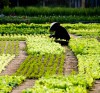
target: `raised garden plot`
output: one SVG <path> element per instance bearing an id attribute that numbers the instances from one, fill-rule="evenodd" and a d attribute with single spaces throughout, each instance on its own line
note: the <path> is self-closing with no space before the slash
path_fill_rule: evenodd
<path id="1" fill-rule="evenodd" d="M 63 70 L 65 57 L 65 51 L 63 47 L 61 47 L 61 45 L 57 43 L 56 43 L 51 39 L 46 36 L 41 36 L 41 35 L 39 36 L 28 36 L 26 40 L 27 48 L 27 52 L 29 55 L 26 59 L 20 66 L 20 67 L 17 71 L 15 75 L 21 75 L 19 74 L 26 76 L 28 78 L 40 78 L 42 76 L 47 76 L 51 75 L 58 74 L 62 75 L 63 74 Z"/>
<path id="2" fill-rule="evenodd" d="M 39 55 L 52 54 L 50 55 L 55 54 L 61 54 L 65 52 L 64 48 L 58 43 L 55 43 L 53 39 L 51 39 L 47 36 L 43 36 L 39 35 L 40 36 L 30 36 L 26 38 L 27 48 L 27 52 L 30 56 L 30 54 L 32 55 L 36 54 Z"/>
<path id="3" fill-rule="evenodd" d="M 32 56 L 28 56 L 24 62 L 20 65 L 20 67 L 15 74 L 16 75 L 22 75 L 27 77 L 28 78 L 39 78 L 43 76 L 56 75 L 56 74 L 59 75 L 63 75 L 63 71 L 64 71 L 63 67 L 64 67 L 65 54 L 57 55 L 52 55 L 46 54 L 48 55 L 37 55 L 39 56 L 36 55 Z"/>
<path id="4" fill-rule="evenodd" d="M 5 54 L 16 55 L 16 57 L 19 53 L 19 42 L 17 41 L 0 41 L 0 55 Z"/>
<path id="5" fill-rule="evenodd" d="M 93 83 L 96 79 L 100 79 L 100 73 L 99 75 L 100 69 L 100 55 L 99 57 L 100 51 L 100 42 L 99 42 L 94 38 L 90 38 L 89 35 L 90 33 L 94 35 L 90 32 L 87 33 L 89 33 L 85 38 L 82 38 L 84 35 L 80 38 L 81 37 L 74 39 L 76 38 L 71 38 L 70 43 L 69 41 L 69 46 L 75 54 L 78 60 L 78 66 L 79 74 L 76 75 L 73 71 L 72 74 L 73 75 L 67 75 L 63 76 L 63 72 L 64 62 L 66 56 L 64 50 L 60 45 L 59 43 L 55 44 L 53 40 L 46 38 L 46 34 L 44 37 L 43 35 L 39 36 L 31 36 L 33 35 L 27 36 L 27 35 L 24 37 L 26 41 L 27 46 L 25 50 L 27 51 L 28 55 L 26 59 L 24 61 L 20 66 L 16 73 L 12 74 L 15 75 L 23 75 L 27 77 L 25 78 L 40 78 L 37 82 L 36 82 L 34 87 L 23 91 L 25 93 L 30 92 L 32 91 L 33 93 L 37 91 L 39 92 L 40 91 L 44 93 L 46 92 L 51 93 L 55 92 L 56 93 L 65 93 L 67 92 L 72 93 L 74 90 L 74 93 L 88 93 L 88 89 L 92 87 Z M 16 48 L 11 47 L 13 43 L 13 41 L 0 41 L 4 43 L 3 44 L 1 43 L 0 45 L 2 45 L 1 51 L 7 55 L 7 53 L 12 53 L 10 54 L 18 55 L 18 52 L 15 51 L 14 50 L 16 50 Z M 83 27 L 81 28 L 85 29 L 86 26 L 88 28 L 88 25 L 85 25 L 85 27 L 84 26 L 83 24 L 78 24 L 80 25 L 74 25 L 77 29 Z M 53 45 L 55 47 L 54 50 L 57 48 L 57 49 L 58 50 L 51 52 L 46 50 L 53 50 Z M 10 48 L 9 47 L 7 51 L 6 49 L 7 49 L 7 45 L 9 45 Z M 31 47 L 32 51 L 30 53 L 29 50 Z M 10 49 L 12 49 L 12 50 L 8 52 L 6 52 Z M 40 48 L 42 48 L 46 51 L 41 51 L 43 50 Z M 95 37 L 100 37 L 95 35 Z M 18 45 L 13 46 L 15 47 L 18 46 Z M 94 25 L 95 26 L 99 28 L 98 26 Z M 38 46 L 38 49 L 35 48 Z M 73 31 L 72 27 L 71 30 L 72 31 Z M 42 42 L 45 41 L 46 43 Z M 99 31 L 96 32 L 99 33 Z M 10 37 L 10 35 L 7 36 Z M 39 40 L 37 39 L 38 37 L 39 39 Z M 40 39 L 41 41 L 41 42 L 39 41 Z M 5 36 L 0 36 L 3 37 Z M 6 38 L 9 39 L 11 38 Z M 9 43 L 12 42 L 11 44 Z M 45 48 L 46 46 L 46 49 L 43 48 Z M 38 50 L 40 51 L 35 51 Z M 2 80 L 1 83 L 3 82 Z M 91 23 L 90 25 L 92 25 Z M 85 30 L 87 31 L 89 30 Z M 40 46 L 39 44 L 40 42 Z M 57 47 L 55 46 L 57 45 Z M 52 74 L 52 78 L 51 76 Z M 41 78 L 39 77 L 43 77 Z M 25 25 L 26 27 L 26 24 Z M 48 25 L 47 26 L 48 28 Z M 16 38 L 17 40 L 17 37 Z M 86 38 L 87 37 L 89 38 Z M 42 46 L 44 47 L 41 47 Z M 54 75 L 56 76 L 53 76 Z"/>
<path id="6" fill-rule="evenodd" d="M 13 88 L 21 84 L 25 79 L 25 77 L 21 76 L 0 76 L 0 93 L 10 93 L 11 92 Z"/>
<path id="7" fill-rule="evenodd" d="M 2 70 L 5 70 L 5 66 L 7 66 L 11 60 L 15 58 L 15 55 L 16 57 L 19 53 L 19 42 L 17 41 L 0 41 L 0 74 Z"/>

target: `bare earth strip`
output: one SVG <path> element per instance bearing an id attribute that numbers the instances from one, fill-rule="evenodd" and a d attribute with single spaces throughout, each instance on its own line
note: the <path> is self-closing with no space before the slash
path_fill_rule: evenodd
<path id="1" fill-rule="evenodd" d="M 100 80 L 96 80 L 92 88 L 89 92 L 90 93 L 100 93 Z"/>
<path id="2" fill-rule="evenodd" d="M 22 91 L 23 90 L 29 88 L 30 88 L 34 85 L 35 81 L 34 79 L 28 79 L 19 86 L 14 89 L 13 90 L 11 93 L 21 93 Z"/>
<path id="3" fill-rule="evenodd" d="M 72 73 L 77 73 L 78 72 L 78 68 L 77 67 L 78 61 L 74 54 L 68 47 L 67 45 L 66 50 L 66 57 L 64 67 L 64 74 L 67 75 L 71 74 Z"/>

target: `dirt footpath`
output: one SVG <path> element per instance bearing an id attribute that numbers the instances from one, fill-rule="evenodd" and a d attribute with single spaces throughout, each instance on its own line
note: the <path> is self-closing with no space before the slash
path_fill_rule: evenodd
<path id="1" fill-rule="evenodd" d="M 11 93 L 21 93 L 22 91 L 22 90 L 33 87 L 33 86 L 35 82 L 35 80 L 33 79 L 26 79 L 28 80 L 24 80 L 26 81 L 24 82 L 19 86 L 13 89 Z"/>
<path id="2" fill-rule="evenodd" d="M 72 73 L 78 73 L 78 67 L 77 64 L 78 66 L 78 61 L 76 57 L 72 51 L 70 51 L 72 50 L 67 47 L 69 46 L 66 46 L 66 57 L 64 67 L 64 75 L 68 75 Z"/>

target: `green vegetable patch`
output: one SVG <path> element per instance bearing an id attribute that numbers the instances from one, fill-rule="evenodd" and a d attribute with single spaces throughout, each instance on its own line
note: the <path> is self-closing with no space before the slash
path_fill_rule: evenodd
<path id="1" fill-rule="evenodd" d="M 14 87 L 15 87 L 21 84 L 25 79 L 25 77 L 23 76 L 0 76 L 0 93 L 10 93 Z"/>
<path id="2" fill-rule="evenodd" d="M 43 35 L 34 35 L 36 36 L 31 36 L 27 37 L 26 41 L 27 45 L 27 53 L 29 54 L 33 54 L 31 55 L 37 54 L 38 56 L 38 54 L 42 55 L 49 54 L 61 54 L 65 52 L 64 48 L 58 43 L 55 43 L 53 39 L 52 39 L 47 36 L 43 36 L 45 35 L 41 36 Z"/>
<path id="3" fill-rule="evenodd" d="M 39 78 L 43 76 L 47 76 L 59 74 L 57 75 L 63 75 L 64 69 L 65 54 L 57 55 L 51 54 L 53 55 L 49 54 L 44 55 L 40 55 L 36 56 L 38 55 L 36 54 L 32 55 L 29 55 L 26 59 L 20 66 L 19 68 L 14 75 L 22 75 L 27 77 L 28 78 Z"/>
<path id="4" fill-rule="evenodd" d="M 86 88 L 91 86 L 93 82 L 93 78 L 91 77 L 86 76 L 88 75 L 79 74 L 77 75 L 63 76 L 57 76 L 47 77 L 41 78 L 38 80 L 36 82 L 34 87 L 30 89 L 23 90 L 22 93 L 29 93 L 27 92 L 32 93 L 87 93 L 87 92 Z M 89 79 L 89 83 L 88 81 Z"/>

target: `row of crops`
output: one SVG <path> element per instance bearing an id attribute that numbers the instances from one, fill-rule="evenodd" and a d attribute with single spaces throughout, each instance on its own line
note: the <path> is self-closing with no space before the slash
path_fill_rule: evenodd
<path id="1" fill-rule="evenodd" d="M 49 23 L 53 22 L 58 21 L 62 23 L 76 23 L 81 22 L 85 23 L 89 23 L 93 22 L 92 23 L 96 22 L 100 23 L 100 7 L 92 8 L 74 8 L 58 7 L 10 7 L 12 8 L 8 7 L 4 7 L 4 9 L 1 9 L 0 13 L 1 15 L 0 19 L 0 23 L 5 23 L 3 24 L 10 23 L 39 23 L 37 24 L 41 23 L 39 24 L 44 23 Z"/>
<path id="2" fill-rule="evenodd" d="M 24 35 L 28 35 L 33 34 L 31 35 L 44 34 L 50 34 L 49 30 L 50 26 L 50 24 L 33 24 L 35 23 L 27 24 L 23 23 L 19 24 L 15 24 L 11 23 L 13 24 L 7 23 L 9 24 L 4 24 L 0 25 L 0 36 L 1 34 L 0 39 L 1 41 L 3 37 L 2 38 L 3 34 L 5 37 L 5 35 L 10 36 L 9 40 L 11 37 L 12 41 L 13 39 L 12 40 L 13 36 L 17 38 L 16 33 L 18 36 L 18 40 L 21 40 L 21 36 L 22 36 L 22 40 L 26 40 L 25 39 Z M 93 37 L 100 36 L 100 29 L 99 31 L 100 27 L 100 24 L 95 24 L 97 23 L 93 24 L 85 24 L 79 23 L 77 24 L 60 24 L 63 26 L 67 29 L 70 33 L 83 36 L 91 36 Z"/>
<path id="3" fill-rule="evenodd" d="M 49 24 L 42 25 L 42 24 L 36 25 L 38 24 L 14 24 L 0 25 L 0 34 L 1 32 L 0 41 L 0 50 L 2 51 L 0 55 L 3 56 L 8 56 L 7 60 L 9 59 L 9 55 L 14 56 L 18 55 L 19 51 L 19 46 L 18 46 L 20 39 L 21 40 L 26 40 L 27 47 L 25 49 L 28 55 L 27 57 L 17 70 L 13 75 L 14 76 L 0 76 L 1 80 L 0 82 L 1 87 L 0 93 L 6 93 L 11 91 L 15 86 L 20 84 L 26 78 L 32 78 L 30 79 L 37 78 L 41 78 L 40 79 L 36 81 L 35 86 L 32 87 L 32 88 L 21 91 L 24 93 L 87 93 L 89 88 L 91 88 L 95 79 L 100 79 L 100 52 L 100 42 L 96 39 L 90 37 L 99 37 L 100 30 L 100 24 L 84 24 L 78 23 L 80 24 L 62 24 L 63 26 L 67 28 L 70 33 L 76 33 L 74 34 L 80 33 L 79 35 L 84 36 L 74 39 L 76 38 L 71 37 L 71 39 L 69 43 L 69 46 L 75 54 L 78 60 L 78 67 L 79 73 L 77 74 L 73 74 L 68 76 L 64 76 L 64 65 L 66 54 L 65 49 L 59 44 L 54 42 L 54 39 L 48 37 L 48 34 L 50 34 L 48 30 L 49 28 Z M 30 33 L 25 33 L 25 27 L 26 29 L 31 29 Z M 5 92 L 5 86 L 12 86 L 7 88 L 10 91 Z M 41 33 L 39 31 L 45 28 L 45 32 Z M 92 31 L 90 30 L 95 31 L 96 35 L 93 35 L 95 34 L 90 32 Z M 18 30 L 17 30 L 18 28 L 21 33 L 16 34 Z M 14 33 L 10 33 L 10 31 L 15 31 L 15 35 Z M 9 79 L 13 78 L 16 80 L 12 81 Z M 84 29 L 84 33 L 79 32 Z M 23 75 L 17 80 L 17 78 L 20 76 L 18 75 Z M 35 32 L 33 36 L 31 31 Z M 16 27 L 16 31 L 12 29 Z M 7 83 L 4 84 L 2 82 L 7 82 Z M 18 39 L 19 41 L 18 41 L 13 41 Z M 12 41 L 7 41 L 7 40 L 11 40 Z M 21 30 L 24 29 L 23 31 Z M 44 35 L 41 34 L 46 34 Z M 4 41 L 1 40 L 6 40 Z M 8 77 L 7 79 L 5 78 Z M 5 81 L 3 80 L 6 79 Z M 10 82 L 9 84 L 8 81 Z"/>
<path id="4" fill-rule="evenodd" d="M 43 56 L 44 55 L 41 55 L 37 56 L 36 54 L 33 56 L 31 55 L 27 57 L 25 61 L 22 63 L 17 71 L 14 75 L 22 75 L 26 77 L 27 78 L 34 78 L 36 79 L 41 77 L 44 76 L 57 75 L 55 74 L 59 75 L 63 75 L 63 69 L 65 56 L 64 54 L 60 55 L 52 55 L 48 54 Z"/>
<path id="5" fill-rule="evenodd" d="M 5 66 L 7 66 L 9 62 L 13 59 L 14 59 L 15 55 L 5 54 L 7 55 L 3 54 L 1 55 L 0 56 L 0 73 L 3 71 L 1 70 L 5 70 Z"/>
<path id="6" fill-rule="evenodd" d="M 19 53 L 19 41 L 0 41 L 0 55 L 5 54 L 18 55 Z"/>
<path id="7" fill-rule="evenodd" d="M 85 39 L 87 38 L 82 38 L 78 39 L 74 39 L 73 41 L 73 38 L 70 42 L 70 44 L 69 44 L 72 50 L 76 55 L 78 59 L 78 64 L 79 68 L 78 66 L 79 72 L 80 73 L 87 74 L 91 76 L 91 77 L 95 79 L 99 79 L 100 77 L 100 72 L 99 74 L 100 70 L 100 42 L 97 41 L 97 39 L 91 38 Z"/>
<path id="8" fill-rule="evenodd" d="M 26 38 L 27 48 L 27 53 L 29 54 L 33 54 L 31 55 L 36 54 L 44 55 L 47 54 L 60 54 L 64 53 L 64 49 L 59 43 L 55 43 L 54 40 L 54 39 L 48 37 L 50 36 L 46 37 L 48 36 L 29 36 Z"/>
<path id="9" fill-rule="evenodd" d="M 25 34 L 23 35 L 28 34 L 45 34 L 50 33 L 48 31 L 49 25 L 33 24 L 35 23 L 27 24 L 24 23 L 16 24 L 11 23 L 13 24 L 8 23 L 7 25 L 5 24 L 0 25 L 0 33 L 1 35 L 8 34 L 22 34 L 20 35 Z"/>
<path id="10" fill-rule="evenodd" d="M 19 41 L 7 41 L 3 40 L 5 41 L 0 41 L 0 73 L 4 70 L 5 70 L 7 65 L 11 62 L 11 60 L 15 58 L 15 56 L 19 55 Z M 25 77 L 23 76 L 10 76 L 6 75 L 4 76 L 0 76 L 0 93 L 10 93 L 12 90 L 14 88 L 22 83 L 25 79 Z"/>
<path id="11" fill-rule="evenodd" d="M 84 24 L 78 23 L 80 24 L 70 24 L 66 25 L 64 24 L 65 27 L 68 28 L 68 31 L 73 34 L 80 36 L 89 37 L 99 37 L 100 35 L 100 24 Z"/>
<path id="12" fill-rule="evenodd" d="M 95 16 L 97 15 L 93 16 L 88 16 L 90 15 L 86 16 L 81 15 L 83 16 L 81 16 L 77 15 L 79 16 L 75 15 L 77 16 L 73 15 L 65 16 L 67 15 L 63 16 L 65 15 L 61 16 L 63 15 L 58 15 L 54 16 L 56 15 L 50 16 L 51 15 L 47 16 L 45 15 L 44 17 L 43 15 L 37 16 L 33 16 L 32 14 L 32 17 L 28 16 L 6 16 L 0 17 L 0 23 L 4 24 L 9 23 L 13 23 L 17 24 L 24 23 L 29 23 L 27 24 L 32 23 L 40 24 L 43 23 L 49 23 L 53 22 L 58 21 L 61 23 L 80 23 L 78 22 L 87 23 L 97 23 L 95 22 L 100 23 L 100 16 Z"/>
<path id="13" fill-rule="evenodd" d="M 73 8 L 59 7 L 33 7 L 27 6 L 29 7 L 10 7 L 12 8 L 8 7 L 3 7 L 5 8 L 1 10 L 0 13 L 3 13 L 5 15 L 20 16 L 23 16 L 21 15 L 26 16 L 24 15 L 29 16 L 55 16 L 53 15 L 58 16 L 62 16 L 66 15 L 67 16 L 71 15 L 80 16 L 99 16 L 100 14 L 100 7 L 92 8 Z"/>
<path id="14" fill-rule="evenodd" d="M 5 70 L 5 66 L 7 66 L 11 60 L 15 58 L 15 55 L 16 57 L 19 53 L 19 41 L 0 41 L 0 72 L 1 74 L 2 70 Z"/>
<path id="15" fill-rule="evenodd" d="M 64 76 L 55 76 L 43 78 L 41 78 L 35 82 L 35 86 L 33 88 L 27 89 L 22 91 L 22 93 L 29 93 L 27 92 L 32 93 L 88 93 L 86 87 L 87 89 L 90 85 L 89 83 L 93 82 L 93 79 L 88 77 L 89 76 L 87 76 L 83 74 L 82 75 L 80 74 L 76 75 Z M 92 81 L 90 81 L 88 83 L 88 79 Z"/>
<path id="16" fill-rule="evenodd" d="M 0 76 L 0 93 L 10 93 L 12 90 L 14 88 L 22 83 L 25 79 L 25 77 L 21 76 Z"/>

